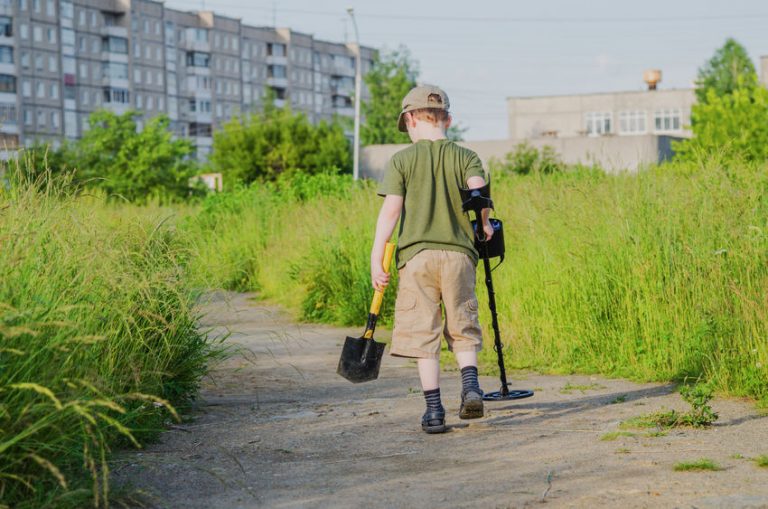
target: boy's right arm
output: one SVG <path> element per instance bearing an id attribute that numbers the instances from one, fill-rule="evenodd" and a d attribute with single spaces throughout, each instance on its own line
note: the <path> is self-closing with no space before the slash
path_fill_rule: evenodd
<path id="1" fill-rule="evenodd" d="M 402 209 L 404 200 L 403 196 L 389 194 L 385 196 L 377 221 L 376 230 L 371 255 L 371 276 L 373 288 L 377 290 L 381 291 L 389 284 L 389 274 L 385 272 L 382 265 L 384 252 L 386 243 L 390 238 L 399 219 Z"/>

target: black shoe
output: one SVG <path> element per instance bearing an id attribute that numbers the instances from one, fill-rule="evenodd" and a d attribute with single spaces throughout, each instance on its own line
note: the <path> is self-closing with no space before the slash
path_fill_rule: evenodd
<path id="1" fill-rule="evenodd" d="M 473 389 L 470 389 L 462 391 L 462 397 L 459 415 L 460 419 L 471 419 L 480 418 L 484 416 L 483 401 L 483 396 L 482 391 L 479 392 Z"/>
<path id="2" fill-rule="evenodd" d="M 422 430 L 429 434 L 442 433 L 447 430 L 445 423 L 445 410 L 435 411 L 428 411 L 423 415 L 421 424 Z"/>

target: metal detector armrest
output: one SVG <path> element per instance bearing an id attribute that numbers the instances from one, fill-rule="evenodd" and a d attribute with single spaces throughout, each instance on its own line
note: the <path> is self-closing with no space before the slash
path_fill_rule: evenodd
<path id="1" fill-rule="evenodd" d="M 462 208 L 463 212 L 467 212 L 474 211 L 478 213 L 487 208 L 493 208 L 493 203 L 491 199 L 490 188 L 491 184 L 488 183 L 484 186 L 479 188 L 469 189 L 460 188 L 460 192 L 462 201 Z"/>

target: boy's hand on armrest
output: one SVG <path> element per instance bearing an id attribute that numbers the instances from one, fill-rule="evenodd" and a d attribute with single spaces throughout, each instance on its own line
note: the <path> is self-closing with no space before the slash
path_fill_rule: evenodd
<path id="1" fill-rule="evenodd" d="M 483 209 L 482 212 L 483 228 L 486 237 L 486 241 L 490 240 L 493 236 L 494 232 L 493 228 L 489 220 L 489 215 L 490 209 Z M 486 185 L 485 181 L 482 177 L 476 176 L 472 176 L 467 179 L 467 189 L 475 189 L 480 188 Z"/>

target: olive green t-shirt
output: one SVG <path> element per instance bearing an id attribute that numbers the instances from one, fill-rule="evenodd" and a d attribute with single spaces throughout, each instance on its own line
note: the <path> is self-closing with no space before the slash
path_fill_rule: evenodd
<path id="1" fill-rule="evenodd" d="M 473 176 L 485 177 L 480 159 L 475 152 L 457 145 L 453 141 L 445 140 L 421 140 L 393 155 L 389 162 L 384 178 L 377 191 L 380 196 L 397 195 L 405 197 L 401 217 L 396 262 L 398 268 L 402 268 L 410 258 L 425 249 L 448 250 L 464 252 L 477 262 L 478 255 L 474 247 L 472 230 L 468 215 L 462 212 L 460 188 L 467 188 L 467 179 Z"/>

